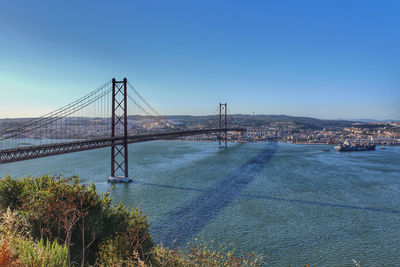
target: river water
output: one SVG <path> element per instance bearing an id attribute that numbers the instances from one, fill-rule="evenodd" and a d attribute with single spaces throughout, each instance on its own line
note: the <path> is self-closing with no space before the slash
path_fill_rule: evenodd
<path id="1" fill-rule="evenodd" d="M 155 241 L 168 245 L 175 241 L 182 245 L 196 238 L 233 247 L 240 253 L 254 251 L 265 255 L 266 266 L 300 266 L 310 263 L 320 266 L 354 266 L 352 259 L 360 260 L 362 266 L 400 266 L 400 147 L 390 147 L 384 150 L 346 153 L 333 152 L 333 146 L 323 145 L 300 145 L 276 143 L 260 143 L 230 144 L 229 149 L 218 149 L 216 143 L 207 143 L 168 141 L 157 141 L 145 143 L 131 144 L 129 148 L 130 177 L 135 181 L 130 184 L 115 184 L 111 194 L 115 202 L 121 201 L 128 206 L 138 205 L 146 214 L 151 225 L 151 232 Z M 13 177 L 34 176 L 46 174 L 79 175 L 84 182 L 94 182 L 101 193 L 111 186 L 105 182 L 110 173 L 110 148 L 101 149 L 0 165 L 0 177 L 9 174 Z M 321 151 L 328 148 L 330 152 Z"/>

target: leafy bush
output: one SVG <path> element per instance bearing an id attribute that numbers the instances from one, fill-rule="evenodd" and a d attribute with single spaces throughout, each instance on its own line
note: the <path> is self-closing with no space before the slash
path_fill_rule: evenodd
<path id="1" fill-rule="evenodd" d="M 52 243 L 47 241 L 45 245 L 42 238 L 39 243 L 31 242 L 33 241 L 22 239 L 17 240 L 16 251 L 17 255 L 19 255 L 19 262 L 21 266 L 25 266 L 29 267 L 32 266 L 55 267 L 64 267 L 68 266 L 68 247 L 65 245 L 59 245 L 55 239 Z"/>
<path id="2" fill-rule="evenodd" d="M 144 261 L 140 259 L 138 251 L 139 244 L 137 245 L 138 247 L 132 247 L 126 235 L 116 234 L 114 237 L 103 241 L 99 247 L 98 255 L 96 265 L 101 266 L 146 266 Z"/>
<path id="3" fill-rule="evenodd" d="M 148 260 L 151 254 L 153 242 L 149 233 L 147 219 L 138 209 L 129 210 L 121 204 L 117 206 L 113 206 L 108 192 L 102 196 L 97 193 L 95 185 L 81 185 L 77 177 L 69 178 L 44 176 L 35 178 L 27 177 L 19 180 L 8 177 L 0 180 L 0 208 L 4 213 L 9 208 L 17 212 L 20 217 L 20 221 L 25 221 L 28 226 L 30 236 L 40 244 L 39 240 L 51 243 L 66 244 L 68 251 L 68 261 L 83 264 L 93 264 L 100 244 L 105 240 L 109 240 L 120 234 L 126 237 L 130 249 L 136 249 L 139 259 Z"/>
<path id="4" fill-rule="evenodd" d="M 8 207 L 12 209 L 13 210 L 16 208 L 21 206 L 23 186 L 23 184 L 20 180 L 14 179 L 13 179 L 9 176 L 5 177 L 7 178 L 1 179 L 0 186 L 0 208 L 5 211 Z"/>
<path id="5" fill-rule="evenodd" d="M 154 249 L 156 265 L 159 266 L 211 266 L 215 267 L 220 266 L 264 266 L 263 258 L 253 253 L 249 253 L 244 256 L 235 255 L 234 251 L 225 246 L 220 245 L 218 249 L 212 248 L 206 241 L 200 241 L 195 237 L 195 242 L 190 244 L 183 250 L 179 248 L 170 248 L 159 245 Z"/>
<path id="6" fill-rule="evenodd" d="M 42 238 L 38 244 L 32 240 L 29 230 L 29 226 L 25 218 L 21 216 L 21 213 L 15 210 L 13 211 L 9 208 L 4 212 L 0 212 L 0 260 L 0 266 L 39 266 L 44 267 L 67 266 L 68 262 L 67 258 L 68 254 L 68 247 L 65 245 L 60 245 L 54 240 L 52 244 L 47 241 L 45 246 Z"/>

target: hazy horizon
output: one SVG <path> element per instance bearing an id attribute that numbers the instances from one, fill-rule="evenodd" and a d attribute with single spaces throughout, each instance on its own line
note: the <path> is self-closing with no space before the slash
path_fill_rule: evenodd
<path id="1" fill-rule="evenodd" d="M 328 120 L 349 121 L 355 121 L 364 122 L 369 121 L 374 122 L 374 121 L 378 122 L 395 121 L 400 121 L 399 119 L 393 119 L 389 118 L 380 120 L 376 119 L 368 118 L 362 118 L 350 119 L 336 118 L 330 119 L 332 118 L 324 118 L 309 116 L 304 116 L 285 114 L 257 114 L 239 113 L 236 113 L 227 115 L 235 115 L 256 116 L 279 116 L 300 117 L 304 117 L 321 120 Z M 214 116 L 211 114 L 201 114 L 197 115 L 189 114 L 164 114 L 160 116 L 163 117 L 184 116 Z M 40 116 L 34 116 L 32 117 L 0 117 L 0 120 L 13 119 L 31 119 L 39 117 Z M 139 116 L 146 117 L 151 116 L 149 117 L 157 116 L 155 115 L 128 115 L 131 116 Z M 90 118 L 90 116 L 78 116 L 81 117 L 86 118 Z M 94 116 L 97 117 L 99 116 Z"/>

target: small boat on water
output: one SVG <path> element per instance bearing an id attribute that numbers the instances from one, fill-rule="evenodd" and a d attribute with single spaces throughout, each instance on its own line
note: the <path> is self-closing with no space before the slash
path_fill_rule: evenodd
<path id="1" fill-rule="evenodd" d="M 335 150 L 341 152 L 361 151 L 363 151 L 375 150 L 376 145 L 374 144 L 373 144 L 362 142 L 361 143 L 355 142 L 350 143 L 350 142 L 346 140 L 345 142 L 335 147 Z"/>
<path id="2" fill-rule="evenodd" d="M 323 149 L 323 151 L 327 152 L 331 151 L 328 149 Z"/>
<path id="3" fill-rule="evenodd" d="M 386 147 L 382 146 L 381 145 L 381 149 L 386 149 Z"/>

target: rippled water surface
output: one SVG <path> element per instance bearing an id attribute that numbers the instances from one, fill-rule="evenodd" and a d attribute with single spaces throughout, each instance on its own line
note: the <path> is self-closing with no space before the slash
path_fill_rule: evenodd
<path id="1" fill-rule="evenodd" d="M 320 266 L 353 266 L 352 259 L 359 259 L 363 266 L 400 266 L 400 147 L 390 147 L 384 150 L 344 153 L 321 151 L 332 146 L 263 143 L 231 144 L 229 149 L 218 149 L 214 143 L 204 143 L 169 141 L 159 141 L 129 145 L 130 175 L 134 182 L 130 184 L 117 184 L 112 192 L 112 198 L 131 206 L 137 205 L 147 214 L 154 239 L 170 245 L 176 239 L 181 245 L 198 235 L 209 241 L 214 240 L 218 243 L 231 244 L 244 253 L 254 251 L 264 254 L 268 266 L 299 266 L 311 262 Z M 104 192 L 108 186 L 105 179 L 109 176 L 110 149 L 107 148 L 9 164 L 0 165 L 0 177 L 9 174 L 14 177 L 47 174 L 79 175 L 84 182 L 94 182 L 100 192 Z"/>

